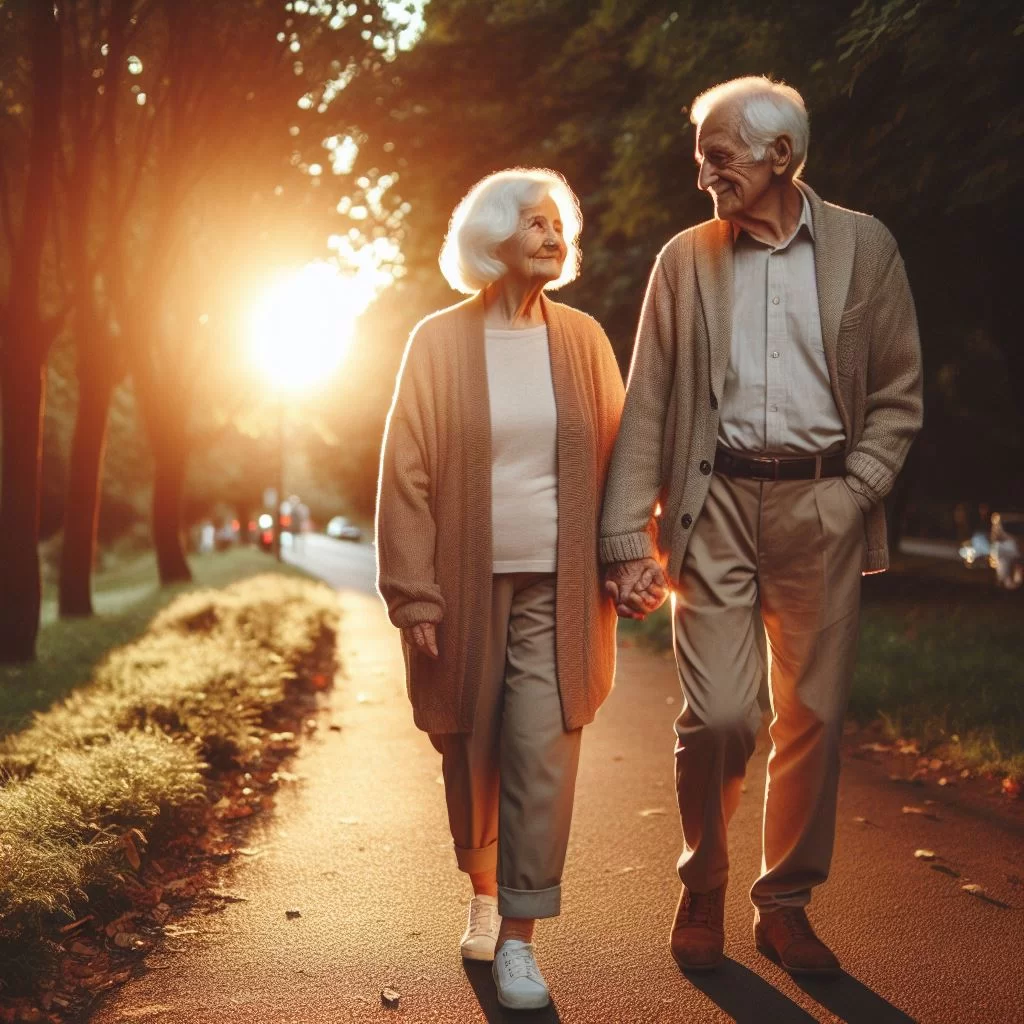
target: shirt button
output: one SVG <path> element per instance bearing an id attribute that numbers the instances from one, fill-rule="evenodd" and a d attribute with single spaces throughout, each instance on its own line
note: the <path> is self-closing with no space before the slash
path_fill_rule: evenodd
<path id="1" fill-rule="evenodd" d="M 780 354 L 778 350 L 774 350 L 771 354 L 771 358 L 775 359 L 779 358 Z"/>
<path id="2" fill-rule="evenodd" d="M 693 521 L 692 517 L 689 513 L 685 513 L 681 518 L 680 522 L 683 528 L 687 529 L 691 526 Z"/>
<path id="3" fill-rule="evenodd" d="M 700 472 L 705 475 L 711 474 L 712 470 L 712 464 L 707 460 L 702 460 L 699 466 Z"/>
<path id="4" fill-rule="evenodd" d="M 772 299 L 772 304 L 775 305 L 779 305 L 780 301 L 780 297 L 775 295 Z"/>

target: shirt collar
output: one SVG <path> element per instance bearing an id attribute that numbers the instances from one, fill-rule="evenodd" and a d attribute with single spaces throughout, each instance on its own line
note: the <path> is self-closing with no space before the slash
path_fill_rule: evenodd
<path id="1" fill-rule="evenodd" d="M 798 187 L 802 202 L 800 218 L 792 234 L 778 246 L 771 246 L 752 237 L 736 224 L 732 224 L 732 231 L 734 246 L 742 233 L 755 244 L 764 245 L 774 251 L 783 250 L 788 247 L 805 226 L 808 234 L 813 243 L 814 237 L 813 220 L 809 201 L 805 192 Z"/>

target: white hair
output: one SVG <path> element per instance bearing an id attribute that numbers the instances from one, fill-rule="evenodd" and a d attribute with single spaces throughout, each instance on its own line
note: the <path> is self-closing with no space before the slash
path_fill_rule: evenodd
<path id="1" fill-rule="evenodd" d="M 555 171 L 543 168 L 516 167 L 491 174 L 475 184 L 455 208 L 439 257 L 442 273 L 453 289 L 469 294 L 476 293 L 505 274 L 509 268 L 495 254 L 495 249 L 515 232 L 524 209 L 536 205 L 546 197 L 552 198 L 559 210 L 567 252 L 560 277 L 544 286 L 545 290 L 553 290 L 571 282 L 578 275 L 580 260 L 578 240 L 583 221 L 578 200 L 562 175 Z"/>
<path id="2" fill-rule="evenodd" d="M 806 163 L 809 139 L 809 121 L 804 101 L 799 92 L 791 87 L 763 76 L 747 76 L 734 79 L 713 87 L 700 94 L 691 105 L 690 119 L 699 128 L 713 110 L 723 105 L 735 105 L 738 113 L 738 132 L 744 143 L 750 148 L 752 157 L 757 161 L 764 160 L 768 148 L 781 134 L 790 137 L 793 153 L 793 177 L 799 177 Z"/>

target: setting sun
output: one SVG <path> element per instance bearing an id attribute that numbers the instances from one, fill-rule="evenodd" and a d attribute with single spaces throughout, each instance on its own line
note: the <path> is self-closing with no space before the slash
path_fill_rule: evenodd
<path id="1" fill-rule="evenodd" d="M 335 265 L 325 262 L 313 262 L 279 279 L 256 304 L 251 317 L 251 351 L 254 362 L 276 388 L 292 392 L 308 389 L 331 376 L 343 360 L 352 342 L 355 322 L 373 297 L 372 283 L 362 274 L 343 276 Z"/>

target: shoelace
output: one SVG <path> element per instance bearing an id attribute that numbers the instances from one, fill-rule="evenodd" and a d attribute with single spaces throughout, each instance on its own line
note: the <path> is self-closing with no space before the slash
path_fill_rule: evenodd
<path id="1" fill-rule="evenodd" d="M 781 908 L 777 913 L 794 938 L 818 940 L 805 913 L 799 908 L 791 907 L 789 908 Z"/>
<path id="2" fill-rule="evenodd" d="M 474 932 L 483 931 L 489 933 L 496 930 L 497 906 L 477 901 L 472 901 L 470 909 L 469 931 Z"/>
<path id="3" fill-rule="evenodd" d="M 691 892 L 688 899 L 687 916 L 691 922 L 710 927 L 714 916 L 717 902 L 715 895 L 710 893 L 704 894 Z"/>
<path id="4" fill-rule="evenodd" d="M 524 977 L 539 984 L 543 985 L 544 981 L 532 953 L 532 946 L 528 945 L 523 949 L 515 951 L 510 951 L 503 948 L 501 954 L 504 969 L 512 980 Z"/>

